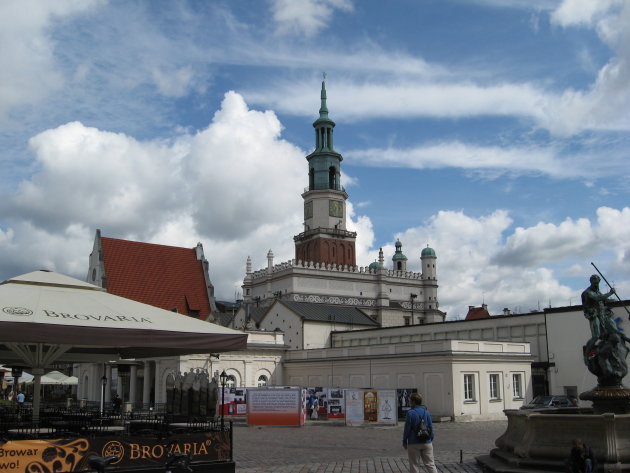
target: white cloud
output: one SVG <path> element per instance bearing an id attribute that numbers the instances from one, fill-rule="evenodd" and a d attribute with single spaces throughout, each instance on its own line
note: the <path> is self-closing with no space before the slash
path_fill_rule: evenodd
<path id="1" fill-rule="evenodd" d="M 589 25 L 609 11 L 611 7 L 620 5 L 624 0 L 564 0 L 551 14 L 552 21 L 563 26 L 578 25 Z"/>
<path id="2" fill-rule="evenodd" d="M 418 169 L 430 169 L 451 167 L 481 171 L 486 170 L 496 170 L 500 172 L 527 173 L 543 173 L 551 176 L 567 178 L 584 175 L 593 176 L 591 168 L 587 172 L 575 167 L 567 167 L 563 160 L 557 157 L 555 151 L 551 148 L 528 147 L 518 148 L 491 146 L 486 147 L 456 142 L 451 142 L 405 149 L 397 148 L 351 150 L 344 152 L 344 157 L 350 161 L 354 161 L 363 165 L 383 167 L 406 167 Z"/>
<path id="3" fill-rule="evenodd" d="M 159 92 L 164 95 L 170 97 L 181 97 L 187 94 L 193 78 L 193 72 L 191 66 L 186 66 L 175 70 L 165 71 L 158 67 L 153 69 L 153 76 Z"/>
<path id="4" fill-rule="evenodd" d="M 545 223 L 541 222 L 532 227 L 526 228 L 519 227 L 515 229 L 513 234 L 507 238 L 506 245 L 493 257 L 494 263 L 509 266 L 527 267 L 562 260 L 566 258 L 583 258 L 587 256 L 606 251 L 612 253 L 617 261 L 623 261 L 625 251 L 630 247 L 630 208 L 626 207 L 620 210 L 604 207 L 600 207 L 597 211 L 596 220 L 592 222 L 586 218 L 582 218 L 575 220 L 568 218 L 559 224 Z"/>
<path id="5" fill-rule="evenodd" d="M 594 28 L 603 42 L 607 44 L 615 53 L 610 60 L 600 69 L 595 81 L 588 89 L 583 91 L 569 89 L 549 103 L 549 110 L 542 124 L 554 132 L 562 134 L 572 134 L 585 129 L 599 129 L 630 130 L 630 116 L 627 112 L 630 107 L 630 3 L 622 0 L 565 0 L 551 15 L 552 21 L 566 28 L 579 26 L 583 27 Z"/>
<path id="6" fill-rule="evenodd" d="M 540 223 L 527 229 L 520 227 L 516 228 L 514 232 L 507 240 L 505 247 L 498 252 L 494 259 L 495 263 L 506 266 L 530 267 L 571 256 L 583 256 L 590 253 L 595 242 L 595 234 L 588 219 L 582 218 L 577 220 L 567 219 L 558 225 L 550 223 Z"/>
<path id="7" fill-rule="evenodd" d="M 54 43 L 49 34 L 52 23 L 92 9 L 103 2 L 96 0 L 49 1 L 25 0 L 5 0 L 0 3 L 0 120 L 5 120 L 13 107 L 37 103 L 53 91 L 61 88 L 65 80 L 64 73 L 55 65 L 54 52 Z"/>
<path id="8" fill-rule="evenodd" d="M 190 247 L 201 241 L 211 265 L 211 276 L 220 297 L 231 297 L 242 282 L 246 257 L 251 254 L 254 265 L 264 265 L 267 250 L 272 247 L 278 263 L 294 257 L 293 235 L 302 231 L 302 203 L 299 197 L 307 180 L 306 153 L 281 138 L 282 126 L 273 112 L 250 110 L 239 94 L 228 92 L 209 126 L 193 136 L 182 134 L 170 141 L 139 141 L 125 134 L 108 132 L 74 122 L 42 132 L 30 140 L 30 148 L 35 157 L 37 172 L 18 186 L 15 194 L 5 197 L 0 205 L 0 220 L 12 223 L 0 231 L 0 257 L 6 277 L 41 268 L 57 270 L 84 278 L 95 229 L 100 228 L 105 236 Z M 358 217 L 348 225 L 358 232 L 357 253 L 361 258 L 374 241 L 371 223 L 367 217 Z M 348 204 L 349 216 L 355 213 Z"/>
<path id="9" fill-rule="evenodd" d="M 334 88 L 329 88 L 329 98 L 334 97 L 334 113 L 336 118 L 346 120 L 360 120 L 384 117 L 389 118 L 415 118 L 420 117 L 457 118 L 484 115 L 515 116 L 544 119 L 540 105 L 548 100 L 543 91 L 529 84 L 502 84 L 483 86 L 468 82 L 453 82 L 418 80 L 411 81 L 395 79 L 387 82 L 373 82 L 343 78 L 334 82 Z M 309 81 L 299 83 L 276 84 L 278 88 L 253 92 L 245 92 L 245 96 L 254 103 L 271 104 L 275 110 L 300 115 L 312 114 L 313 106 L 313 83 Z"/>
<path id="10" fill-rule="evenodd" d="M 560 0 L 459 0 L 466 3 L 475 3 L 486 6 L 501 8 L 511 8 L 539 10 L 547 10 L 553 8 Z"/>
<path id="11" fill-rule="evenodd" d="M 519 118 L 561 137 L 574 135 L 586 130 L 606 131 L 630 131 L 630 115 L 625 112 L 630 106 L 630 80 L 625 80 L 628 76 L 628 62 L 620 57 L 599 71 L 597 80 L 589 90 L 567 89 L 559 92 L 547 90 L 535 83 L 496 83 L 487 79 L 480 79 L 476 82 L 461 82 L 454 78 L 456 71 L 444 72 L 429 64 L 425 69 L 427 77 L 421 80 L 408 80 L 403 73 L 389 80 L 378 79 L 376 83 L 365 79 L 342 78 L 329 87 L 329 98 L 334 97 L 334 115 L 336 119 L 348 121 L 361 121 L 379 118 L 401 118 L 409 120 L 419 118 L 466 118 L 495 116 Z M 312 114 L 315 100 L 312 96 L 313 84 L 310 80 L 305 82 L 274 83 L 274 87 L 261 90 L 243 92 L 250 102 L 271 107 L 281 112 L 304 116 Z"/>
<path id="12" fill-rule="evenodd" d="M 351 11 L 353 7 L 351 0 L 271 0 L 272 11 L 274 20 L 276 23 L 278 33 L 283 34 L 290 33 L 309 37 L 314 35 L 320 30 L 326 28 L 330 22 L 336 10 L 343 11 Z"/>

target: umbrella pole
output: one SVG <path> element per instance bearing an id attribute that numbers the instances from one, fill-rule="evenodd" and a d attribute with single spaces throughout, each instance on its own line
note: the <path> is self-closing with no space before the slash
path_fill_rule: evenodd
<path id="1" fill-rule="evenodd" d="M 41 377 L 44 373 L 44 368 L 35 368 L 31 370 L 34 377 L 34 387 L 33 396 L 32 417 L 33 423 L 38 423 L 39 421 L 40 400 L 41 382 Z"/>

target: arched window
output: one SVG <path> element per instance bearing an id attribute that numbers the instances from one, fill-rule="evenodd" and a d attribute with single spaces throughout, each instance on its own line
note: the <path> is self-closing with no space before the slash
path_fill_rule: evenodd
<path id="1" fill-rule="evenodd" d="M 259 387 L 263 387 L 267 386 L 268 382 L 267 376 L 263 375 L 258 376 L 257 385 Z"/>
<path id="2" fill-rule="evenodd" d="M 226 382 L 226 387 L 231 388 L 236 387 L 236 377 L 233 375 L 228 375 Z"/>
<path id="3" fill-rule="evenodd" d="M 402 270 L 402 262 L 398 261 L 397 264 L 397 270 L 400 270 L 398 271 Z"/>
<path id="4" fill-rule="evenodd" d="M 337 181 L 336 171 L 335 167 L 331 166 L 329 169 L 329 189 L 337 189 L 337 184 L 336 179 Z"/>
<path id="5" fill-rule="evenodd" d="M 314 169 L 312 168 L 310 168 L 309 175 L 309 190 L 314 190 Z"/>

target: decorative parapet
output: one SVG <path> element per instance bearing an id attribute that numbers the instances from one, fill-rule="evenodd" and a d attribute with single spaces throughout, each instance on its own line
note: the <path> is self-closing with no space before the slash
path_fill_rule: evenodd
<path id="1" fill-rule="evenodd" d="M 295 268 L 303 270 L 308 270 L 327 271 L 339 273 L 368 274 L 377 275 L 381 270 L 380 268 L 370 269 L 369 266 L 362 267 L 356 266 L 298 260 L 293 259 L 289 261 L 272 266 L 272 273 L 277 273 Z M 417 273 L 408 271 L 384 270 L 385 277 L 413 280 L 424 280 L 422 273 Z M 264 278 L 268 276 L 268 269 L 264 268 L 251 273 L 252 280 Z"/>
<path id="2" fill-rule="evenodd" d="M 402 308 L 409 310 L 411 310 L 412 307 L 410 302 L 409 301 L 405 301 L 403 302 L 399 302 Z M 413 305 L 413 309 L 424 309 L 425 306 L 424 302 L 415 302 Z"/>
<path id="3" fill-rule="evenodd" d="M 324 304 L 345 305 L 364 307 L 375 307 L 377 302 L 373 299 L 368 299 L 352 297 L 325 296 L 315 295 L 308 295 L 292 294 L 291 299 L 296 302 L 320 303 Z"/>
<path id="4" fill-rule="evenodd" d="M 327 228 L 319 227 L 314 229 L 308 230 L 299 234 L 293 237 L 295 242 L 304 240 L 314 235 L 322 233 L 333 235 L 344 238 L 356 238 L 357 234 L 356 232 L 352 232 L 336 228 Z"/>

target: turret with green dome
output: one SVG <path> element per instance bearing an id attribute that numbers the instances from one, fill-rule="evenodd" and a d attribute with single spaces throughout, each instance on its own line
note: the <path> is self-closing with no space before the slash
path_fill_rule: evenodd
<path id="1" fill-rule="evenodd" d="M 437 280 L 437 273 L 436 262 L 437 258 L 434 250 L 428 245 L 421 251 L 421 258 L 423 273 L 423 278 L 427 280 Z M 437 293 L 433 296 L 436 297 Z"/>
<path id="2" fill-rule="evenodd" d="M 405 271 L 407 270 L 406 266 L 408 258 L 402 253 L 402 244 L 398 238 L 395 245 L 396 250 L 392 258 L 394 270 L 401 271 Z"/>
<path id="3" fill-rule="evenodd" d="M 434 250 L 427 245 L 427 247 L 422 250 L 421 255 L 422 258 L 427 257 L 431 257 L 436 258 L 436 254 Z"/>

